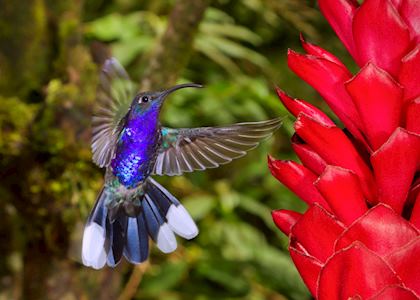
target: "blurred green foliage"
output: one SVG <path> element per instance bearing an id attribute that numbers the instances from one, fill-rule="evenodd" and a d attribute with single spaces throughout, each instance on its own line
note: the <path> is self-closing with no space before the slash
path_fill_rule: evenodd
<path id="1" fill-rule="evenodd" d="M 95 98 L 98 66 L 93 63 L 95 47 L 88 48 L 99 41 L 128 69 L 133 78 L 139 81 L 158 40 L 166 29 L 169 12 L 175 1 L 91 0 L 83 4 L 64 1 L 60 4 L 39 1 L 35 15 L 44 43 L 50 43 L 40 70 L 37 63 L 5 74 L 23 77 L 9 78 L 1 75 L 1 65 L 10 68 L 11 62 L 3 63 L 8 56 L 0 53 L 0 114 L 1 210 L 5 212 L 0 228 L 1 247 L 0 286 L 0 299 L 20 298 L 27 279 L 22 270 L 44 267 L 36 264 L 36 254 L 41 257 L 48 248 L 51 261 L 58 261 L 49 277 L 68 283 L 66 293 L 90 299 L 109 299 L 117 296 L 131 279 L 132 267 L 124 262 L 114 270 L 94 271 L 79 265 L 80 240 L 83 224 L 103 182 L 102 171 L 92 164 L 90 150 L 90 111 Z M 287 240 L 272 223 L 270 211 L 277 208 L 304 210 L 304 205 L 270 175 L 266 163 L 266 155 L 270 153 L 279 158 L 294 158 L 289 145 L 289 139 L 293 131 L 291 119 L 286 118 L 283 128 L 271 139 L 243 158 L 221 168 L 173 178 L 157 178 L 182 201 L 198 224 L 200 235 L 192 241 L 179 240 L 179 248 L 174 254 L 164 255 L 153 246 L 150 264 L 135 295 L 135 299 L 309 299 L 309 295 L 287 253 Z M 194 41 L 194 52 L 180 80 L 203 83 L 206 88 L 201 90 L 187 90 L 174 94 L 164 107 L 161 123 L 174 127 L 208 126 L 266 119 L 287 114 L 275 95 L 274 85 L 278 85 L 293 95 L 317 102 L 318 96 L 287 69 L 286 52 L 287 47 L 299 50 L 298 41 L 299 32 L 306 34 L 307 38 L 341 54 L 337 41 L 322 19 L 314 1 L 296 0 L 214 0 L 207 10 Z M 13 43 L 21 47 L 34 47 L 34 40 L 22 40 L 26 35 L 16 35 Z M 3 22 L 0 26 L 0 36 L 12 37 Z M 55 23 L 49 37 L 44 36 L 45 25 Z M 63 267 L 71 263 L 74 273 L 66 277 Z M 25 85 L 23 89 L 6 83 L 15 81 Z M 41 238 L 46 241 L 41 247 L 31 241 Z M 101 290 L 111 288 L 114 294 L 102 295 Z M 0 49 L 7 49 L 3 38 Z"/>

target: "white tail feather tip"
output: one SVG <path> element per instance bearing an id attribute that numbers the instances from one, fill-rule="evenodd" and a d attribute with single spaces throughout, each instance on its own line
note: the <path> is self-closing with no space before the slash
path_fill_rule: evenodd
<path id="1" fill-rule="evenodd" d="M 167 223 L 164 223 L 164 224 L 160 226 L 157 237 L 157 247 L 164 253 L 170 253 L 176 250 L 177 246 L 177 242 L 174 234 L 170 227 L 169 227 Z"/>
<path id="2" fill-rule="evenodd" d="M 170 227 L 175 233 L 182 237 L 186 239 L 192 239 L 198 235 L 198 229 L 195 223 L 186 209 L 180 204 L 177 206 L 173 204 L 170 207 L 166 215 L 167 220 Z"/>
<path id="3" fill-rule="evenodd" d="M 96 269 L 100 269 L 105 265 L 106 261 L 106 253 L 104 248 L 105 238 L 105 234 L 104 230 L 101 226 L 94 222 L 85 227 L 83 236 L 82 251 L 82 260 L 84 265 Z"/>

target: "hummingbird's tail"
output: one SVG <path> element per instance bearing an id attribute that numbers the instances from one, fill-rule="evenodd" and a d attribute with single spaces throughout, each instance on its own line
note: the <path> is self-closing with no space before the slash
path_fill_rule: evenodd
<path id="1" fill-rule="evenodd" d="M 149 236 L 155 241 L 159 249 L 165 253 L 173 252 L 177 247 L 177 242 L 174 233 L 186 239 L 193 239 L 198 233 L 198 228 L 187 211 L 174 196 L 169 193 L 164 187 L 149 177 L 145 184 L 145 195 L 140 197 L 141 208 L 137 216 L 133 217 L 128 216 L 122 208 L 119 213 L 111 218 L 106 204 L 112 202 L 114 195 L 108 192 L 105 186 L 101 191 L 93 208 L 86 224 L 83 237 L 82 252 L 82 260 L 84 265 L 99 269 L 103 267 L 106 263 L 110 266 L 115 267 L 124 255 L 129 262 L 137 264 L 145 261 L 149 254 Z M 120 205 L 124 205 L 123 201 Z"/>

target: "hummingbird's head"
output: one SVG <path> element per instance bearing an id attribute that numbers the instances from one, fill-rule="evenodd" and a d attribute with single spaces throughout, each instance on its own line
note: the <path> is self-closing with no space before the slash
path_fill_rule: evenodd
<path id="1" fill-rule="evenodd" d="M 169 94 L 179 89 L 190 87 L 199 88 L 203 85 L 192 83 L 187 83 L 185 84 L 180 84 L 165 90 L 156 92 L 143 92 L 136 95 L 131 106 L 132 110 L 135 114 L 139 113 L 142 114 L 149 111 L 159 111 L 164 101 Z"/>

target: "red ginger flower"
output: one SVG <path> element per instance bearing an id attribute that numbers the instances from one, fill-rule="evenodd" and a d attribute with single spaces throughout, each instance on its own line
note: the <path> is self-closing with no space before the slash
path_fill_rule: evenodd
<path id="1" fill-rule="evenodd" d="M 341 130 L 319 109 L 301 100 L 291 98 L 278 88 L 277 92 L 282 102 L 297 119 L 294 126 L 296 132 L 292 139 L 293 148 L 302 164 L 269 158 L 269 166 L 273 175 L 310 206 L 304 214 L 286 210 L 273 211 L 274 222 L 290 239 L 289 250 L 294 263 L 313 296 L 320 299 L 420 299 L 420 50 L 420 2 L 416 0 L 367 0 L 359 6 L 355 0 L 319 0 L 320 8 L 339 37 L 361 69 L 355 76 L 333 55 L 319 47 L 301 40 L 306 54 L 288 52 L 288 64 L 293 71 L 318 91 L 346 128 Z"/>

